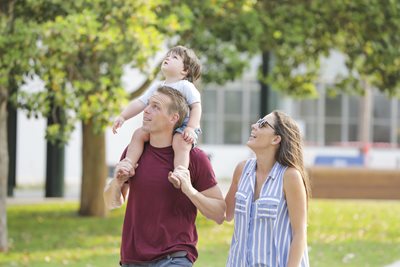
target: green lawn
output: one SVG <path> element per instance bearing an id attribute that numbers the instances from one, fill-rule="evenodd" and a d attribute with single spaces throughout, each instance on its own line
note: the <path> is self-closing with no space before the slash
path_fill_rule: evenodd
<path id="1" fill-rule="evenodd" d="M 120 234 L 123 217 L 123 209 L 112 211 L 107 219 L 80 217 L 76 216 L 77 203 L 53 203 L 51 204 L 14 205 L 8 207 L 8 219 L 10 251 L 5 254 L 0 254 L 0 266 L 27 266 L 31 267 L 54 266 L 97 267 L 107 267 L 118 266 L 119 254 Z M 311 267 L 326 266 L 332 267 L 345 266 L 363 267 L 370 266 L 377 266 L 381 267 L 400 259 L 400 201 L 343 201 L 311 200 L 309 207 L 309 243 Z M 226 259 L 232 234 L 232 223 L 224 223 L 221 227 L 201 216 L 197 220 L 200 240 L 198 246 L 200 257 L 194 266 L 213 267 L 225 266 Z"/>

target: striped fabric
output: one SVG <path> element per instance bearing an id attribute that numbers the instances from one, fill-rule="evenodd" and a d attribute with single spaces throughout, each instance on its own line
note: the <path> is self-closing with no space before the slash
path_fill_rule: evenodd
<path id="1" fill-rule="evenodd" d="M 244 167 L 236 194 L 234 222 L 234 231 L 226 267 L 253 267 L 258 266 L 267 267 L 285 267 L 287 264 L 292 237 L 292 233 L 286 200 L 283 193 L 283 175 L 287 167 L 283 166 L 277 162 L 274 165 L 267 180 L 262 187 L 259 198 L 253 202 L 253 198 L 255 186 L 256 159 L 249 159 Z M 300 266 L 303 267 L 309 267 L 308 251 L 306 247 Z"/>

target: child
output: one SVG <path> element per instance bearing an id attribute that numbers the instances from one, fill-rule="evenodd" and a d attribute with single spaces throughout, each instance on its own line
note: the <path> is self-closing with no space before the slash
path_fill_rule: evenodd
<path id="1" fill-rule="evenodd" d="M 173 139 L 174 161 L 174 169 L 181 165 L 187 169 L 189 165 L 189 154 L 193 145 L 196 145 L 198 136 L 201 132 L 200 128 L 201 108 L 201 100 L 200 93 L 193 84 L 200 76 L 201 68 L 199 60 L 193 51 L 183 46 L 176 46 L 169 51 L 162 63 L 161 70 L 166 80 L 157 83 L 148 89 L 143 95 L 129 103 L 129 104 L 115 120 L 113 126 L 113 132 L 116 133 L 116 130 L 127 120 L 142 112 L 148 103 L 148 100 L 159 86 L 167 86 L 175 89 L 181 92 L 185 97 L 190 109 L 190 114 L 186 117 L 182 126 L 176 129 Z M 149 135 L 140 128 L 134 132 L 128 148 L 126 159 L 131 161 L 133 166 L 136 165 L 143 151 L 144 143 L 149 140 Z M 176 188 L 181 188 L 179 183 L 173 183 Z M 133 168 L 130 174 L 133 176 L 135 172 Z"/>

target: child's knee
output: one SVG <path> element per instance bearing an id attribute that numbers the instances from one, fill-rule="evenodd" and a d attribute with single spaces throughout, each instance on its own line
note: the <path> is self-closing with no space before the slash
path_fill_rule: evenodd
<path id="1" fill-rule="evenodd" d="M 137 129 L 136 129 L 132 137 L 132 139 L 136 140 L 140 140 L 142 142 L 148 142 L 149 140 L 149 133 L 148 133 L 144 131 L 140 128 L 139 128 Z"/>

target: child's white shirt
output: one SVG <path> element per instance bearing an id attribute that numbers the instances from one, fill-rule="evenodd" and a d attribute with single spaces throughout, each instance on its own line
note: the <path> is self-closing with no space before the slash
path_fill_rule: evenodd
<path id="1" fill-rule="evenodd" d="M 165 81 L 160 81 L 155 83 L 139 97 L 139 100 L 143 102 L 147 106 L 150 98 L 159 87 L 163 86 L 167 86 L 172 88 L 180 92 L 185 98 L 189 106 L 195 103 L 201 103 L 201 97 L 200 93 L 196 88 L 193 83 L 187 80 L 179 80 L 179 81 L 172 83 L 165 83 Z"/>

